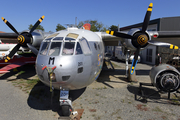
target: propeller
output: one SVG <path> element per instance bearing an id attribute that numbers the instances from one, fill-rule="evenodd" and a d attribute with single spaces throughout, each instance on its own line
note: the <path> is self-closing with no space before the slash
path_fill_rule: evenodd
<path id="1" fill-rule="evenodd" d="M 160 42 L 152 40 L 147 42 L 149 43 L 149 44 L 158 46 L 165 47 L 171 49 L 179 49 L 179 47 L 175 45 L 168 43 Z"/>
<path id="2" fill-rule="evenodd" d="M 38 26 L 42 21 L 43 20 L 45 16 L 42 16 L 34 25 L 29 32 L 27 32 L 19 34 L 15 28 L 3 17 L 2 18 L 2 19 L 7 26 L 18 35 L 17 40 L 18 38 L 18 44 L 13 48 L 9 54 L 9 55 L 6 56 L 5 61 L 5 62 L 9 62 L 7 61 L 10 60 L 13 55 L 18 51 L 21 46 L 28 46 L 31 51 L 37 55 L 38 52 L 36 48 L 31 45 L 32 41 L 32 34 L 31 34 Z"/>
<path id="3" fill-rule="evenodd" d="M 135 51 L 135 55 L 134 58 L 132 62 L 130 73 L 133 74 L 135 70 L 136 65 L 138 60 L 138 56 L 141 48 L 145 47 L 146 46 L 147 46 L 149 38 L 146 33 L 147 26 L 148 26 L 152 10 L 153 4 L 154 3 L 150 3 L 148 8 L 143 22 L 142 29 L 141 31 L 134 34 L 133 36 L 128 34 L 122 33 L 115 31 L 106 31 L 106 33 L 119 37 L 124 38 L 130 39 L 132 40 L 132 44 L 138 49 Z"/>

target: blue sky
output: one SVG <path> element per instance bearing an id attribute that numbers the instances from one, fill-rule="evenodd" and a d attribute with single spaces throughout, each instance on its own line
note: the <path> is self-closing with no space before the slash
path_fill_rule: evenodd
<path id="1" fill-rule="evenodd" d="M 67 24 L 75 24 L 75 19 L 77 16 L 77 22 L 81 21 L 90 20 L 97 20 L 107 26 L 115 25 L 119 24 L 121 28 L 122 27 L 142 22 L 149 4 L 149 3 L 153 2 L 153 10 L 151 15 L 151 19 L 154 19 L 164 17 L 169 17 L 180 16 L 180 1 L 178 0 L 120 0 L 5 0 L 0 2 L 0 17 L 4 17 L 6 19 L 20 32 L 27 29 L 30 24 L 34 24 L 42 15 L 45 15 L 45 18 L 41 24 L 44 28 L 46 32 L 51 31 L 55 32 L 56 27 L 58 23 L 64 26 Z M 12 32 L 11 29 L 6 26 L 3 21 L 0 21 L 0 31 L 8 32 Z"/>

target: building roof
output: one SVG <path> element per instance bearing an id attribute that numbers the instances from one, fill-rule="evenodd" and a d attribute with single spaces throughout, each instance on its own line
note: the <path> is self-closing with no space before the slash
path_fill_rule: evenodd
<path id="1" fill-rule="evenodd" d="M 159 18 L 152 20 L 149 21 L 149 25 L 156 24 L 157 24 L 158 28 L 157 27 L 158 32 L 160 30 L 164 30 L 168 31 L 165 29 L 172 30 L 179 30 L 180 28 L 179 26 L 180 22 L 179 23 L 180 16 L 175 16 L 177 17 L 167 17 Z M 120 31 L 124 31 L 129 30 L 133 28 L 137 28 L 142 26 L 143 22 L 142 23 L 138 23 L 133 25 L 131 25 L 124 27 L 120 28 Z M 168 23 L 171 23 L 169 26 Z M 172 27 L 174 28 L 171 28 Z"/>

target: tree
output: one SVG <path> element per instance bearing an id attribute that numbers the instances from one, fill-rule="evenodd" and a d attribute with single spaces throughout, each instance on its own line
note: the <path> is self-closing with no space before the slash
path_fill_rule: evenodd
<path id="1" fill-rule="evenodd" d="M 100 22 L 97 21 L 99 20 L 85 20 L 84 22 L 82 21 L 79 22 L 78 27 L 80 28 L 81 27 L 86 23 L 92 24 L 91 25 L 91 31 L 95 32 L 100 31 L 107 31 L 105 30 L 109 27 L 106 27 L 108 26 L 104 27 L 104 24 Z"/>
<path id="2" fill-rule="evenodd" d="M 38 29 L 44 31 L 44 30 L 43 26 L 39 25 L 38 26 L 36 29 Z M 31 30 L 31 29 L 33 26 L 34 25 L 30 24 L 28 29 Z"/>
<path id="3" fill-rule="evenodd" d="M 77 28 L 81 28 L 84 24 L 83 20 L 82 22 L 81 20 L 77 26 Z"/>
<path id="4" fill-rule="evenodd" d="M 65 27 L 60 24 L 59 23 L 56 27 L 56 31 L 58 31 L 66 29 Z"/>
<path id="5" fill-rule="evenodd" d="M 109 27 L 109 30 L 113 31 L 117 31 L 118 30 L 118 26 L 114 25 L 111 25 L 111 27 Z"/>
<path id="6" fill-rule="evenodd" d="M 103 27 L 100 31 L 102 32 L 106 32 L 108 29 L 108 27 L 107 26 Z"/>

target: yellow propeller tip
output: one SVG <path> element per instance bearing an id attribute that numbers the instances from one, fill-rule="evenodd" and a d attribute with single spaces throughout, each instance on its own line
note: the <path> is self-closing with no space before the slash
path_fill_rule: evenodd
<path id="1" fill-rule="evenodd" d="M 109 34 L 109 31 L 106 31 L 107 34 Z"/>
<path id="2" fill-rule="evenodd" d="M 45 16 L 43 14 L 42 18 L 43 20 Z"/>
<path id="3" fill-rule="evenodd" d="M 152 7 L 153 7 L 153 3 L 150 3 L 149 6 Z"/>
<path id="4" fill-rule="evenodd" d="M 1 17 L 2 20 L 4 20 L 4 17 Z"/>
<path id="5" fill-rule="evenodd" d="M 175 46 L 174 49 L 178 49 L 178 46 Z"/>

